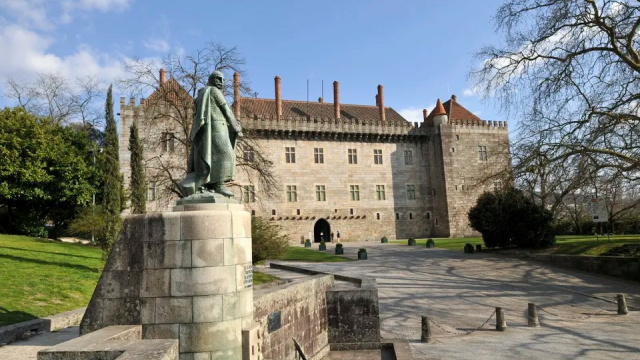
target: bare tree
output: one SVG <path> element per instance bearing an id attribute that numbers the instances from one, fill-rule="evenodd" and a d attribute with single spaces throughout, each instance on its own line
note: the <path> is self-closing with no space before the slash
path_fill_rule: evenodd
<path id="1" fill-rule="evenodd" d="M 535 145 L 548 166 L 579 156 L 579 163 L 589 165 L 591 173 L 610 168 L 621 176 L 631 179 L 638 179 L 640 164 L 640 58 L 639 52 L 640 4 L 636 1 L 611 0 L 508 0 L 499 9 L 495 18 L 497 28 L 506 34 L 504 46 L 487 46 L 476 55 L 484 61 L 482 67 L 470 75 L 476 80 L 476 88 L 487 97 L 495 97 L 510 114 L 519 114 L 521 119 L 520 139 L 535 138 L 531 145 Z"/>
<path id="2" fill-rule="evenodd" d="M 103 111 L 100 103 L 104 101 L 104 87 L 95 76 L 78 77 L 73 81 L 59 74 L 46 73 L 38 75 L 34 81 L 20 81 L 14 78 L 8 78 L 6 96 L 28 111 L 39 116 L 50 118 L 54 123 L 59 124 L 81 123 L 85 126 L 101 127 L 103 119 Z"/>
<path id="3" fill-rule="evenodd" d="M 149 157 L 147 161 L 148 179 L 156 182 L 165 198 L 171 194 L 180 195 L 177 185 L 186 172 L 188 153 L 190 146 L 190 133 L 195 109 L 194 102 L 198 89 L 206 85 L 209 76 L 215 69 L 225 73 L 225 84 L 224 93 L 230 104 L 233 90 L 233 75 L 236 71 L 241 77 L 240 89 L 242 94 L 251 94 L 244 66 L 246 61 L 234 46 L 230 48 L 215 42 L 210 42 L 205 46 L 185 56 L 173 54 L 167 56 L 160 60 L 134 59 L 126 61 L 124 65 L 125 76 L 118 80 L 118 84 L 133 96 L 149 96 L 143 103 L 145 110 L 145 121 L 140 127 L 142 141 Z M 271 196 L 278 187 L 278 183 L 271 169 L 271 162 L 265 158 L 249 132 L 245 132 L 245 137 L 239 139 L 239 149 L 254 149 L 256 155 L 250 159 L 245 159 L 242 155 L 242 151 L 238 151 L 237 163 L 241 170 L 255 173 L 263 195 Z M 169 72 L 169 79 L 160 79 L 160 68 Z M 167 154 L 167 147 L 173 147 L 173 155 Z"/>

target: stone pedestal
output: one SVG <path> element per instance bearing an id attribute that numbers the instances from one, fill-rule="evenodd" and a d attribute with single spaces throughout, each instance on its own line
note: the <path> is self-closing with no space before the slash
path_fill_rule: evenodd
<path id="1" fill-rule="evenodd" d="M 251 325 L 253 321 L 252 267 L 251 260 L 251 218 L 241 204 L 187 204 L 178 206 L 170 213 L 131 216 L 125 219 L 122 231 L 111 253 L 81 325 L 81 334 L 111 325 L 142 325 L 143 339 L 179 339 L 180 359 L 242 359 L 242 329 Z"/>

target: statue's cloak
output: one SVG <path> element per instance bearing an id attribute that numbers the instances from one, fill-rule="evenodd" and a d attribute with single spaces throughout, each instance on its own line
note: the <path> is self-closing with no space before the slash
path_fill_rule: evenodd
<path id="1" fill-rule="evenodd" d="M 211 189 L 217 184 L 221 185 L 233 179 L 235 168 L 235 151 L 237 136 L 240 127 L 229 108 L 222 93 L 217 87 L 208 86 L 200 90 L 195 101 L 196 111 L 192 128 L 190 134 L 191 143 L 190 147 L 187 174 L 186 178 L 179 185 L 184 197 L 196 193 L 201 186 Z M 225 113 L 231 118 L 225 118 Z"/>

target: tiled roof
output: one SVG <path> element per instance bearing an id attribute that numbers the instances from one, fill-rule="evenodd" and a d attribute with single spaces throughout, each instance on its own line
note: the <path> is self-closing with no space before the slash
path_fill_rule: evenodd
<path id="1" fill-rule="evenodd" d="M 145 105 L 148 105 L 153 102 L 162 100 L 169 101 L 175 101 L 182 100 L 188 102 L 193 102 L 193 98 L 189 94 L 172 76 L 169 80 L 161 84 L 145 101 Z"/>
<path id="2" fill-rule="evenodd" d="M 316 118 L 327 118 L 331 119 L 335 118 L 334 113 L 334 103 L 326 103 L 286 100 L 282 100 L 282 117 L 289 117 Z M 276 116 L 276 106 L 275 99 L 243 98 L 240 101 L 242 118 L 251 117 L 255 115 L 270 116 Z M 380 117 L 378 106 L 344 104 L 340 104 L 340 114 L 342 119 L 358 119 L 362 121 L 379 121 Z M 386 113 L 386 122 L 391 123 L 395 122 L 405 124 L 409 122 L 391 107 L 385 107 Z"/>
<path id="3" fill-rule="evenodd" d="M 452 99 L 440 104 L 443 108 L 444 112 L 448 115 L 449 121 L 466 120 L 473 120 L 480 121 L 481 119 L 465 108 L 456 101 Z M 437 104 L 433 111 L 429 114 L 428 119 L 432 119 L 434 116 L 439 115 L 438 110 L 438 103 L 440 103 L 439 98 Z"/>
<path id="4" fill-rule="evenodd" d="M 447 114 L 440 99 L 438 97 L 437 101 L 436 106 L 432 112 L 432 116 L 436 116 L 443 115 Z"/>

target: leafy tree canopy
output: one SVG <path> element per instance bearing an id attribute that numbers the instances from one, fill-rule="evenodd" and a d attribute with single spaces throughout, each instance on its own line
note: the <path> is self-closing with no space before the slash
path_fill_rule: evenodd
<path id="1" fill-rule="evenodd" d="M 85 162 L 89 145 L 86 135 L 54 123 L 48 119 L 38 118 L 22 108 L 5 108 L 0 113 L 0 189 L 0 206 L 5 207 L 10 218 L 11 231 L 40 236 L 46 235 L 43 231 L 43 226 L 46 220 L 51 220 L 57 225 L 64 225 L 73 216 L 76 209 L 89 203 L 94 190 L 91 184 L 92 171 Z"/>

